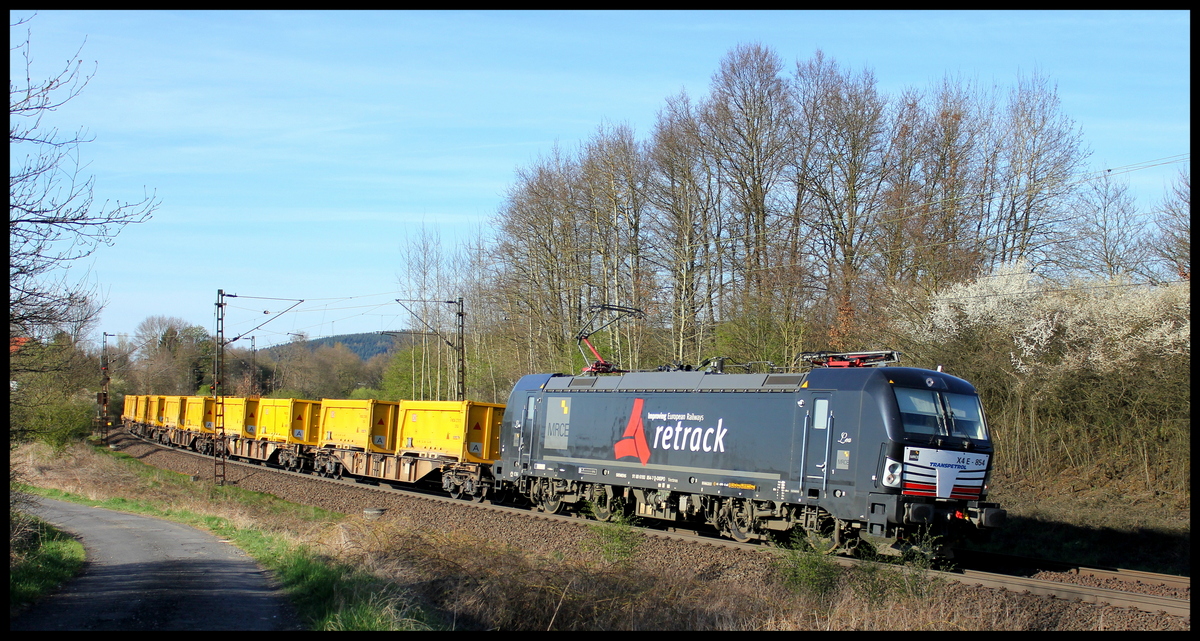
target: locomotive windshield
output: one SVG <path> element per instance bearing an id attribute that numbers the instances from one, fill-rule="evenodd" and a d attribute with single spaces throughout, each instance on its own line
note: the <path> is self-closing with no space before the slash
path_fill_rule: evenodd
<path id="1" fill-rule="evenodd" d="M 943 436 L 984 440 L 988 438 L 980 403 L 977 396 L 930 390 L 894 387 L 895 392 L 905 433 L 910 436 L 923 437 Z"/>

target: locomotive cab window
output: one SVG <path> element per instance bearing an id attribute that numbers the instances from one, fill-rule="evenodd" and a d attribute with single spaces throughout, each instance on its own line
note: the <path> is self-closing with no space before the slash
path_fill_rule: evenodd
<path id="1" fill-rule="evenodd" d="M 902 388 L 896 387 L 895 392 L 905 433 L 910 436 L 940 436 L 966 438 L 974 440 L 984 440 L 988 438 L 978 397 L 974 396 L 929 390 Z"/>
<path id="2" fill-rule="evenodd" d="M 984 440 L 988 438 L 984 423 L 980 402 L 977 396 L 948 393 L 940 394 L 944 399 L 949 412 L 951 436 L 961 436 L 975 440 Z"/>

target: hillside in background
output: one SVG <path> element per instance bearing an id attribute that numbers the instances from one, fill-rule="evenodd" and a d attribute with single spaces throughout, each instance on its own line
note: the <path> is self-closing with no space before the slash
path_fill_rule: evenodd
<path id="1" fill-rule="evenodd" d="M 312 351 L 324 346 L 332 347 L 339 343 L 343 344 L 352 352 L 365 362 L 374 356 L 385 353 L 400 344 L 396 336 L 372 333 L 359 333 L 333 336 L 303 341 L 302 344 Z M 277 345 L 267 350 L 272 358 L 280 358 L 282 349 L 287 345 Z"/>

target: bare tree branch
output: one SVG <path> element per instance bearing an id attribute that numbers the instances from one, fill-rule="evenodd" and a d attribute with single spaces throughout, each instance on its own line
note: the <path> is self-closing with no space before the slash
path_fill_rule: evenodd
<path id="1" fill-rule="evenodd" d="M 100 308 L 87 302 L 95 296 L 86 285 L 68 283 L 61 275 L 69 264 L 92 254 L 100 244 L 110 245 L 126 224 L 146 222 L 159 204 L 153 194 L 144 194 L 139 200 L 95 202 L 95 178 L 84 174 L 85 165 L 80 158 L 80 147 L 91 140 L 83 129 L 67 136 L 43 123 L 44 116 L 62 108 L 81 93 L 95 74 L 82 74 L 81 46 L 56 75 L 36 81 L 32 76 L 33 63 L 30 32 L 27 28 L 24 39 L 9 48 L 14 56 L 19 53 L 25 63 L 25 77 L 10 77 L 10 335 L 29 335 L 80 322 L 80 312 L 95 316 Z M 10 23 L 10 31 L 27 23 L 29 18 Z"/>

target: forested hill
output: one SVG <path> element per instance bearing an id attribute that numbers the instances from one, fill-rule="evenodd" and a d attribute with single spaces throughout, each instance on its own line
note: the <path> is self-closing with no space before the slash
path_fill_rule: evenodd
<path id="1" fill-rule="evenodd" d="M 365 362 L 376 355 L 385 353 L 392 348 L 396 341 L 395 336 L 372 333 L 358 333 L 320 338 L 304 341 L 304 345 L 310 350 L 315 350 L 324 346 L 332 347 L 339 343 L 343 344 Z M 279 357 L 274 352 L 282 346 L 271 347 L 272 357 Z"/>

